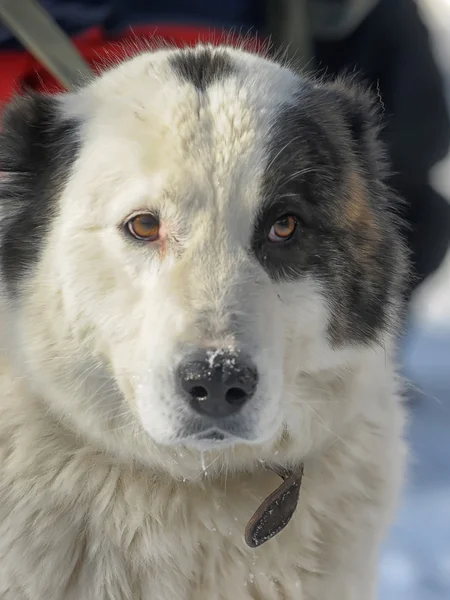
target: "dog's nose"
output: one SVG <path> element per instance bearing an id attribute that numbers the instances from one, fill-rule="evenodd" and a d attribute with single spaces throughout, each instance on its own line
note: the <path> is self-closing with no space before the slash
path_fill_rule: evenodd
<path id="1" fill-rule="evenodd" d="M 241 353 L 225 353 L 220 350 L 201 351 L 189 356 L 181 362 L 177 370 L 177 375 L 180 387 L 192 408 L 201 415 L 217 418 L 227 417 L 235 413 L 254 395 L 258 381 L 258 372 L 252 361 Z"/>

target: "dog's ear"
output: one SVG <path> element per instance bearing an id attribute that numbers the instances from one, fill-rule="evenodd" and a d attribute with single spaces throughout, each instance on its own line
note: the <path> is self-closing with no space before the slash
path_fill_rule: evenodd
<path id="1" fill-rule="evenodd" d="M 48 156 L 48 150 L 59 149 L 67 140 L 67 135 L 71 129 L 70 122 L 63 118 L 60 108 L 60 99 L 56 96 L 29 93 L 23 96 L 17 96 L 3 109 L 0 132 L 0 171 L 4 173 L 39 172 L 46 164 Z"/>
<path id="2" fill-rule="evenodd" d="M 383 126 L 383 108 L 380 98 L 370 90 L 362 83 L 348 77 L 343 76 L 324 86 L 331 106 L 336 108 L 348 129 L 354 150 L 360 163 L 364 166 L 368 173 L 378 178 L 384 179 L 389 172 L 386 152 L 381 139 L 381 133 Z"/>
<path id="3" fill-rule="evenodd" d="M 78 152 L 78 127 L 74 120 L 65 117 L 61 108 L 61 99 L 56 96 L 33 94 L 16 97 L 3 111 L 0 129 L 0 230 L 1 264 L 4 279 L 8 287 L 12 288 L 25 270 L 36 262 L 46 232 L 56 211 L 56 196 L 68 174 Z"/>

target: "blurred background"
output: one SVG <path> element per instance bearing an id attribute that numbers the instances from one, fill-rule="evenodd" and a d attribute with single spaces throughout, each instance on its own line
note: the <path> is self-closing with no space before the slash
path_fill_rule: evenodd
<path id="1" fill-rule="evenodd" d="M 420 286 L 412 298 L 410 328 L 405 341 L 403 358 L 406 374 L 411 382 L 411 392 L 409 437 L 412 451 L 409 482 L 400 513 L 387 542 L 381 564 L 380 600 L 442 600 L 450 598 L 450 254 L 448 253 L 439 270 Z M 419 0 L 422 15 L 432 34 L 433 50 L 444 78 L 447 96 L 450 103 L 450 0 Z M 450 157 L 446 156 L 431 172 L 432 183 L 446 198 L 450 198 Z"/>
<path id="2" fill-rule="evenodd" d="M 385 544 L 381 560 L 380 600 L 450 600 L 450 254 L 448 250 L 450 234 L 450 158 L 448 151 L 450 136 L 450 0 L 225 0 L 19 0 L 0 0 L 0 102 L 5 102 L 15 91 L 27 88 L 50 91 L 74 86 L 92 69 L 115 57 L 126 55 L 131 46 L 145 45 L 156 35 L 178 45 L 214 38 L 218 42 L 225 32 L 252 32 L 247 44 L 255 46 L 270 35 L 275 48 L 284 47 L 300 68 L 317 70 L 332 75 L 343 70 L 360 73 L 380 97 L 387 125 L 383 133 L 394 165 L 393 185 L 406 199 L 406 237 L 412 253 L 415 278 L 410 292 L 409 319 L 401 350 L 402 367 L 410 382 L 407 404 L 410 417 L 408 432 L 412 451 L 408 483 L 400 513 Z"/>
<path id="3" fill-rule="evenodd" d="M 411 418 L 409 430 L 412 451 L 409 482 L 400 513 L 386 544 L 382 558 L 380 600 L 450 600 L 450 254 L 448 253 L 439 270 L 420 286 L 412 298 L 410 328 L 405 341 L 403 358 L 406 374 L 411 382 Z M 450 0 L 419 0 L 422 15 L 432 34 L 433 49 L 444 78 L 447 96 L 450 105 Z M 450 198 L 450 157 L 446 156 L 431 172 L 432 183 L 446 198 Z"/>

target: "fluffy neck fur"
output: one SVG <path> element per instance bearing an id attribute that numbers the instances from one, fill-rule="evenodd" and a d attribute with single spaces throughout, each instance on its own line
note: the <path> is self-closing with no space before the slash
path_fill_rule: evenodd
<path id="1" fill-rule="evenodd" d="M 13 564 L 19 577 L 13 595 L 0 587 L 1 598 L 30 599 L 93 599 L 166 600 L 209 599 L 306 599 L 321 591 L 328 577 L 337 598 L 357 599 L 362 568 L 370 571 L 376 560 L 381 522 L 387 524 L 396 503 L 397 481 L 403 468 L 400 459 L 394 465 L 390 456 L 402 428 L 402 414 L 396 395 L 394 377 L 379 377 L 382 370 L 380 360 L 340 381 L 341 393 L 330 398 L 331 389 L 319 388 L 311 381 L 314 391 L 309 403 L 313 411 L 315 402 L 348 402 L 357 394 L 367 393 L 365 408 L 344 424 L 321 423 L 327 443 L 305 458 L 305 477 L 297 513 L 287 529 L 257 551 L 247 548 L 243 540 L 244 527 L 254 510 L 279 482 L 266 468 L 263 457 L 247 464 L 246 470 L 218 468 L 221 458 L 205 457 L 204 469 L 198 456 L 197 476 L 182 477 L 183 452 L 165 455 L 167 469 L 152 468 L 135 460 L 126 461 L 78 435 L 49 411 L 45 399 L 32 394 L 32 381 L 18 377 L 3 354 L 1 387 L 3 400 L 0 417 L 0 441 L 2 450 L 0 559 L 5 567 Z M 277 460 L 277 453 L 289 458 L 281 446 L 268 454 L 267 460 Z M 364 584 L 375 586 L 367 577 Z"/>

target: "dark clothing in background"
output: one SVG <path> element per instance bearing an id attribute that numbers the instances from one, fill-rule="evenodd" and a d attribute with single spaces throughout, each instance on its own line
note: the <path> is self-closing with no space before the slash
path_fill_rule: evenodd
<path id="1" fill-rule="evenodd" d="M 395 175 L 392 180 L 393 187 L 407 200 L 404 214 L 408 227 L 406 234 L 418 280 L 422 280 L 438 268 L 447 251 L 450 239 L 450 204 L 429 185 L 430 169 L 447 155 L 450 138 L 450 125 L 443 78 L 433 56 L 429 34 L 419 16 L 417 6 L 413 0 L 381 0 L 371 13 L 351 35 L 341 41 L 316 43 L 317 64 L 331 74 L 339 73 L 344 68 L 360 72 L 375 90 L 378 86 L 385 111 L 385 128 L 383 135 L 388 147 Z"/>
<path id="2" fill-rule="evenodd" d="M 251 28 L 260 29 L 264 24 L 264 1 L 258 0 L 102 0 L 39 0 L 42 5 L 68 34 L 73 35 L 81 32 L 86 28 L 98 25 L 104 26 L 112 33 L 118 32 L 133 24 L 176 23 L 189 23 L 227 28 L 234 27 L 247 31 Z M 21 46 L 0 23 L 0 48 L 16 48 Z"/>
<path id="3" fill-rule="evenodd" d="M 392 185 L 406 200 L 404 216 L 408 226 L 406 236 L 412 255 L 417 283 L 437 269 L 446 253 L 450 238 L 450 204 L 429 185 L 430 169 L 447 154 L 450 138 L 450 126 L 442 76 L 433 57 L 428 31 L 421 20 L 414 0 L 310 0 L 313 7 L 311 25 L 316 31 L 314 46 L 317 68 L 333 75 L 345 70 L 360 73 L 373 89 L 378 90 L 384 109 L 386 126 L 383 135 L 388 147 L 394 171 Z M 258 31 L 263 34 L 270 33 L 265 18 L 265 2 L 256 0 L 189 0 L 59 0 L 40 0 L 68 34 L 78 33 L 93 25 L 101 25 L 112 33 L 117 33 L 131 25 L 163 23 L 192 23 L 200 25 Z M 0 28 L 0 49 L 18 45 L 5 29 Z"/>

